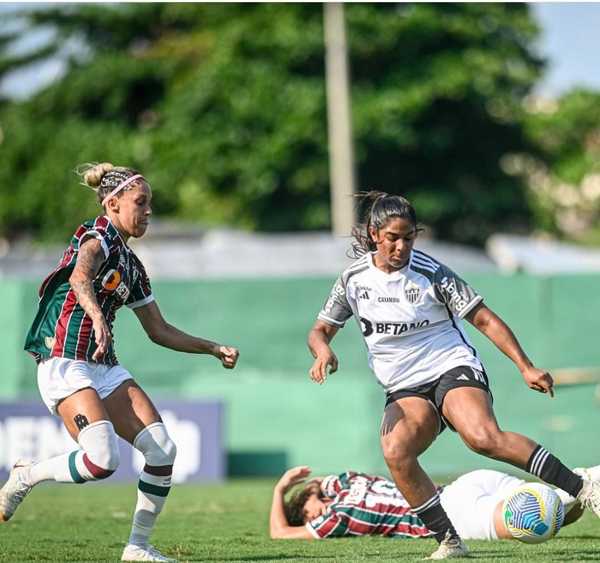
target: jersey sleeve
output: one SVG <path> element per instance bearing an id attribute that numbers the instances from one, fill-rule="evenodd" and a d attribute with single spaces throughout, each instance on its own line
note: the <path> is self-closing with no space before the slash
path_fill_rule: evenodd
<path id="1" fill-rule="evenodd" d="M 348 528 L 347 520 L 344 516 L 338 513 L 330 508 L 330 509 L 323 515 L 306 523 L 306 527 L 311 534 L 317 539 L 322 539 L 330 537 L 341 537 L 346 535 Z"/>
<path id="2" fill-rule="evenodd" d="M 106 260 L 109 256 L 113 247 L 118 244 L 117 239 L 109 233 L 105 226 L 96 221 L 86 229 L 77 241 L 75 248 L 77 252 L 83 243 L 90 238 L 94 238 L 99 240 Z M 84 229 L 85 225 L 79 228 Z"/>
<path id="3" fill-rule="evenodd" d="M 154 301 L 154 298 L 149 278 L 144 267 L 137 257 L 134 257 L 137 274 L 137 278 L 133 282 L 131 287 L 129 296 L 125 304 L 131 309 L 135 309 Z"/>
<path id="4" fill-rule="evenodd" d="M 441 264 L 435 274 L 433 285 L 436 296 L 440 302 L 446 305 L 453 315 L 455 315 L 462 319 L 478 304 L 483 300 L 483 297 L 476 292 L 470 285 L 448 267 Z"/>
<path id="5" fill-rule="evenodd" d="M 324 495 L 329 498 L 333 498 L 339 494 L 343 487 L 342 483 L 339 476 L 335 475 L 327 475 L 321 483 L 321 490 Z"/>
<path id="6" fill-rule="evenodd" d="M 325 304 L 318 315 L 318 319 L 337 327 L 343 327 L 346 321 L 351 317 L 353 313 L 347 299 L 346 290 L 341 278 L 337 279 Z"/>
<path id="7" fill-rule="evenodd" d="M 330 475 L 325 477 L 321 483 L 321 489 L 324 495 L 330 498 L 336 497 L 342 490 L 350 488 L 355 477 L 365 477 L 369 479 L 373 479 L 365 474 L 357 473 L 352 471 L 348 471 L 337 475 Z"/>

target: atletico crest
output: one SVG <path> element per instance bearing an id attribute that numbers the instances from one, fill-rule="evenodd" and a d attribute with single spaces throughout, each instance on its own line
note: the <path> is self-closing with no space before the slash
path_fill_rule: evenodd
<path id="1" fill-rule="evenodd" d="M 421 296 L 421 288 L 417 285 L 413 283 L 408 283 L 405 288 L 405 296 L 408 302 L 412 304 L 417 303 Z"/>

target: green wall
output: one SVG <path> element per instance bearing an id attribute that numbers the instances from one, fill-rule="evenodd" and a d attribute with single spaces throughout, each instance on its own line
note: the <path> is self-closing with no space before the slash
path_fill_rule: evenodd
<path id="1" fill-rule="evenodd" d="M 333 346 L 340 359 L 340 368 L 323 387 L 310 382 L 307 374 L 312 360 L 305 343 L 306 335 L 333 282 L 329 279 L 156 282 L 153 289 L 165 317 L 181 329 L 240 347 L 240 363 L 235 371 L 223 370 L 213 358 L 175 353 L 150 343 L 131 311 L 121 311 L 115 330 L 116 347 L 120 360 L 154 399 L 203 397 L 220 398 L 227 404 L 227 444 L 234 473 L 279 471 L 284 465 L 309 464 L 316 472 L 335 471 L 351 467 L 362 470 L 386 472 L 377 440 L 384 397 L 366 363 L 365 350 L 357 327 L 351 321 L 337 336 Z M 600 276 L 572 276 L 541 278 L 519 275 L 507 277 L 476 275 L 467 277 L 491 307 L 512 326 L 528 353 L 542 368 L 600 366 L 600 347 L 596 342 L 600 300 L 594 300 Z M 469 327 L 471 336 L 485 363 L 491 381 L 497 416 L 502 427 L 522 432 L 541 442 L 571 465 L 598 464 L 600 449 L 595 433 L 600 413 L 594 386 L 559 387 L 555 400 L 527 389 L 513 365 L 492 344 Z M 0 316 L 3 376 L 0 382 L 0 398 L 37 397 L 34 364 L 21 350 L 23 337 L 36 306 L 36 283 L 0 282 L 0 299 L 6 304 Z M 423 463 L 432 474 L 457 473 L 469 468 L 503 466 L 469 452 L 456 436 L 447 430 L 423 457 Z"/>

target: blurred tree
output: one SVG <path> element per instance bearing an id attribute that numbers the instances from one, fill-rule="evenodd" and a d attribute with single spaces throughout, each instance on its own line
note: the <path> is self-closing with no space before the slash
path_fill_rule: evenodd
<path id="1" fill-rule="evenodd" d="M 65 236 L 84 213 L 94 213 L 93 197 L 73 187 L 72 170 L 76 164 L 93 160 L 126 163 L 143 170 L 153 184 L 157 214 L 261 230 L 323 229 L 329 227 L 329 203 L 322 12 L 319 4 L 75 4 L 28 12 L 31 25 L 53 25 L 58 33 L 38 56 L 59 51 L 68 40 L 81 47 L 69 56 L 66 76 L 25 102 L 7 104 L 1 109 L 0 230 L 9 235 L 24 229 L 45 237 Z M 432 226 L 437 236 L 480 245 L 493 230 L 528 226 L 531 214 L 519 177 L 504 173 L 499 164 L 503 154 L 529 149 L 523 133 L 521 103 L 540 73 L 542 64 L 530 47 L 538 32 L 525 4 L 346 4 L 353 90 L 353 112 L 359 186 L 406 194 L 414 202 L 422 222 Z"/>
<path id="2" fill-rule="evenodd" d="M 525 122 L 525 131 L 535 149 L 532 153 L 507 155 L 504 159 L 504 167 L 508 172 L 525 179 L 530 191 L 529 195 L 535 215 L 535 223 L 541 229 L 564 238 L 595 244 L 600 244 L 600 93 L 576 89 L 553 101 L 531 96 L 526 106 L 528 110 Z"/>

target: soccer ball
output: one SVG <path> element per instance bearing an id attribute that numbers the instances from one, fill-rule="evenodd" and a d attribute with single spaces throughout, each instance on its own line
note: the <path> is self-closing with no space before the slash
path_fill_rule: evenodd
<path id="1" fill-rule="evenodd" d="M 564 508 L 562 502 L 554 490 L 548 486 L 537 483 L 529 483 L 519 487 L 510 493 L 503 503 L 502 511 L 504 522 L 508 530 L 514 538 L 522 542 L 534 544 L 546 541 L 554 536 L 560 529 L 564 520 Z"/>

